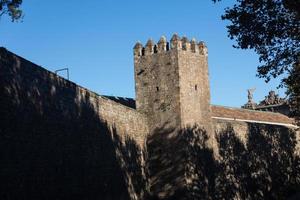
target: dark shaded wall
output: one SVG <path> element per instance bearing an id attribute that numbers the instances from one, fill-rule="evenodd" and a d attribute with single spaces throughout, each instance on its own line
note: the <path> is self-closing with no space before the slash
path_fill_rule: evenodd
<path id="1" fill-rule="evenodd" d="M 300 135 L 295 130 L 280 126 L 248 123 L 248 133 L 246 143 L 242 141 L 240 136 L 238 136 L 237 131 L 232 128 L 232 124 L 228 124 L 227 128 L 218 134 L 219 152 L 221 159 L 218 168 L 217 188 L 216 195 L 226 197 L 226 199 L 231 199 L 235 197 L 242 199 L 291 199 L 294 195 L 299 197 L 300 187 L 300 161 L 298 145 L 300 141 L 296 138 Z"/>
<path id="2" fill-rule="evenodd" d="M 210 148 L 207 132 L 196 126 L 183 129 L 165 125 L 148 134 L 146 117 L 132 109 L 89 91 L 5 50 L 0 47 L 0 199 L 115 199 L 119 200 L 126 199 L 253 199 L 299 199 L 300 184 L 299 133 L 282 126 L 231 122 L 224 120 L 214 120 L 217 147 Z"/>
<path id="3" fill-rule="evenodd" d="M 215 137 L 218 148 L 211 148 L 209 141 L 209 135 L 203 129 L 196 126 L 192 127 L 188 127 L 180 130 L 166 128 L 162 127 L 148 137 L 147 144 L 147 173 L 149 177 L 150 199 L 156 200 L 209 199 L 235 199 L 262 200 L 285 199 L 300 199 L 300 174 L 299 133 L 294 130 L 283 126 L 249 123 L 239 123 L 215 121 L 219 125 Z"/>
<path id="4" fill-rule="evenodd" d="M 145 181 L 143 167 L 144 163 L 142 152 L 144 135 L 147 130 L 142 116 L 131 109 L 99 96 L 38 66 L 9 52 L 3 48 L 0 48 L 0 190 L 0 199 L 140 199 L 144 196 Z"/>

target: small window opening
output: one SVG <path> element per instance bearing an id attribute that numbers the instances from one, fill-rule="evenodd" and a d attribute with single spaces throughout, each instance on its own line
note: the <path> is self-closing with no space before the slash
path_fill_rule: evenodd
<path id="1" fill-rule="evenodd" d="M 157 45 L 155 45 L 154 48 L 154 53 L 157 53 Z"/>
<path id="2" fill-rule="evenodd" d="M 145 54 L 145 48 L 142 48 L 142 56 L 146 55 Z"/>
<path id="3" fill-rule="evenodd" d="M 170 45 L 169 47 L 169 42 L 167 42 L 166 49 L 166 51 L 169 51 Z"/>
<path id="4" fill-rule="evenodd" d="M 195 91 L 197 91 L 197 85 L 195 85 Z"/>
<path id="5" fill-rule="evenodd" d="M 156 91 L 159 91 L 159 87 L 156 87 Z"/>

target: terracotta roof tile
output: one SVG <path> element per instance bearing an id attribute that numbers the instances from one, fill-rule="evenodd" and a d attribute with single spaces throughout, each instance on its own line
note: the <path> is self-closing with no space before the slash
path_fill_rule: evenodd
<path id="1" fill-rule="evenodd" d="M 212 113 L 212 117 L 229 118 L 231 119 L 244 120 L 254 121 L 267 122 L 285 124 L 294 124 L 294 119 L 290 118 L 285 115 L 278 113 L 263 111 L 247 110 L 249 109 L 234 108 L 222 106 L 211 105 Z M 135 108 L 135 100 L 131 98 L 105 96 L 105 97 L 115 101 L 129 107 Z"/>
<path id="2" fill-rule="evenodd" d="M 269 112 L 263 111 L 258 111 L 243 109 L 238 108 L 234 108 L 219 106 L 212 105 L 211 107 L 212 111 L 212 116 L 215 117 L 229 118 L 245 120 L 268 122 L 275 123 L 279 123 L 294 124 L 294 120 L 290 118 L 285 115 L 278 113 Z"/>

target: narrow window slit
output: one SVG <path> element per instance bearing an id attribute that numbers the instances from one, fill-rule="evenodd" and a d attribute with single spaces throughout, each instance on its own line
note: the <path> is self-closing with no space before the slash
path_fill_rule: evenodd
<path id="1" fill-rule="evenodd" d="M 166 51 L 169 51 L 169 42 L 167 42 L 166 47 Z"/>
<path id="2" fill-rule="evenodd" d="M 157 45 L 155 45 L 154 48 L 154 53 L 157 53 Z"/>
<path id="3" fill-rule="evenodd" d="M 142 56 L 146 55 L 145 54 L 145 48 L 142 48 Z"/>

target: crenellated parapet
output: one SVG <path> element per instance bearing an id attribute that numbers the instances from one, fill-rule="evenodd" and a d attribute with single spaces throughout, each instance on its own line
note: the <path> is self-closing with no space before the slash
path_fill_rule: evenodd
<path id="1" fill-rule="evenodd" d="M 134 48 L 135 83 L 136 93 L 136 109 L 147 116 L 150 132 L 162 126 L 168 125 L 168 127 L 184 127 L 191 125 L 197 124 L 205 128 L 208 132 L 212 133 L 212 127 L 210 103 L 210 97 L 207 48 L 204 42 L 189 38 L 185 36 L 181 37 L 175 33 L 168 41 L 163 35 L 156 43 L 150 38 L 145 45 L 137 42 Z"/>
<path id="2" fill-rule="evenodd" d="M 165 36 L 162 36 L 156 44 L 152 39 L 148 40 L 145 46 L 142 45 L 141 42 L 137 42 L 134 47 L 134 56 L 139 57 L 144 56 L 148 56 L 154 54 L 165 53 L 165 52 L 177 50 L 190 52 L 202 55 L 207 56 L 208 52 L 205 43 L 201 41 L 197 43 L 196 39 L 189 40 L 188 38 L 184 36 L 181 38 L 176 34 L 174 34 L 169 42 L 167 40 Z"/>

